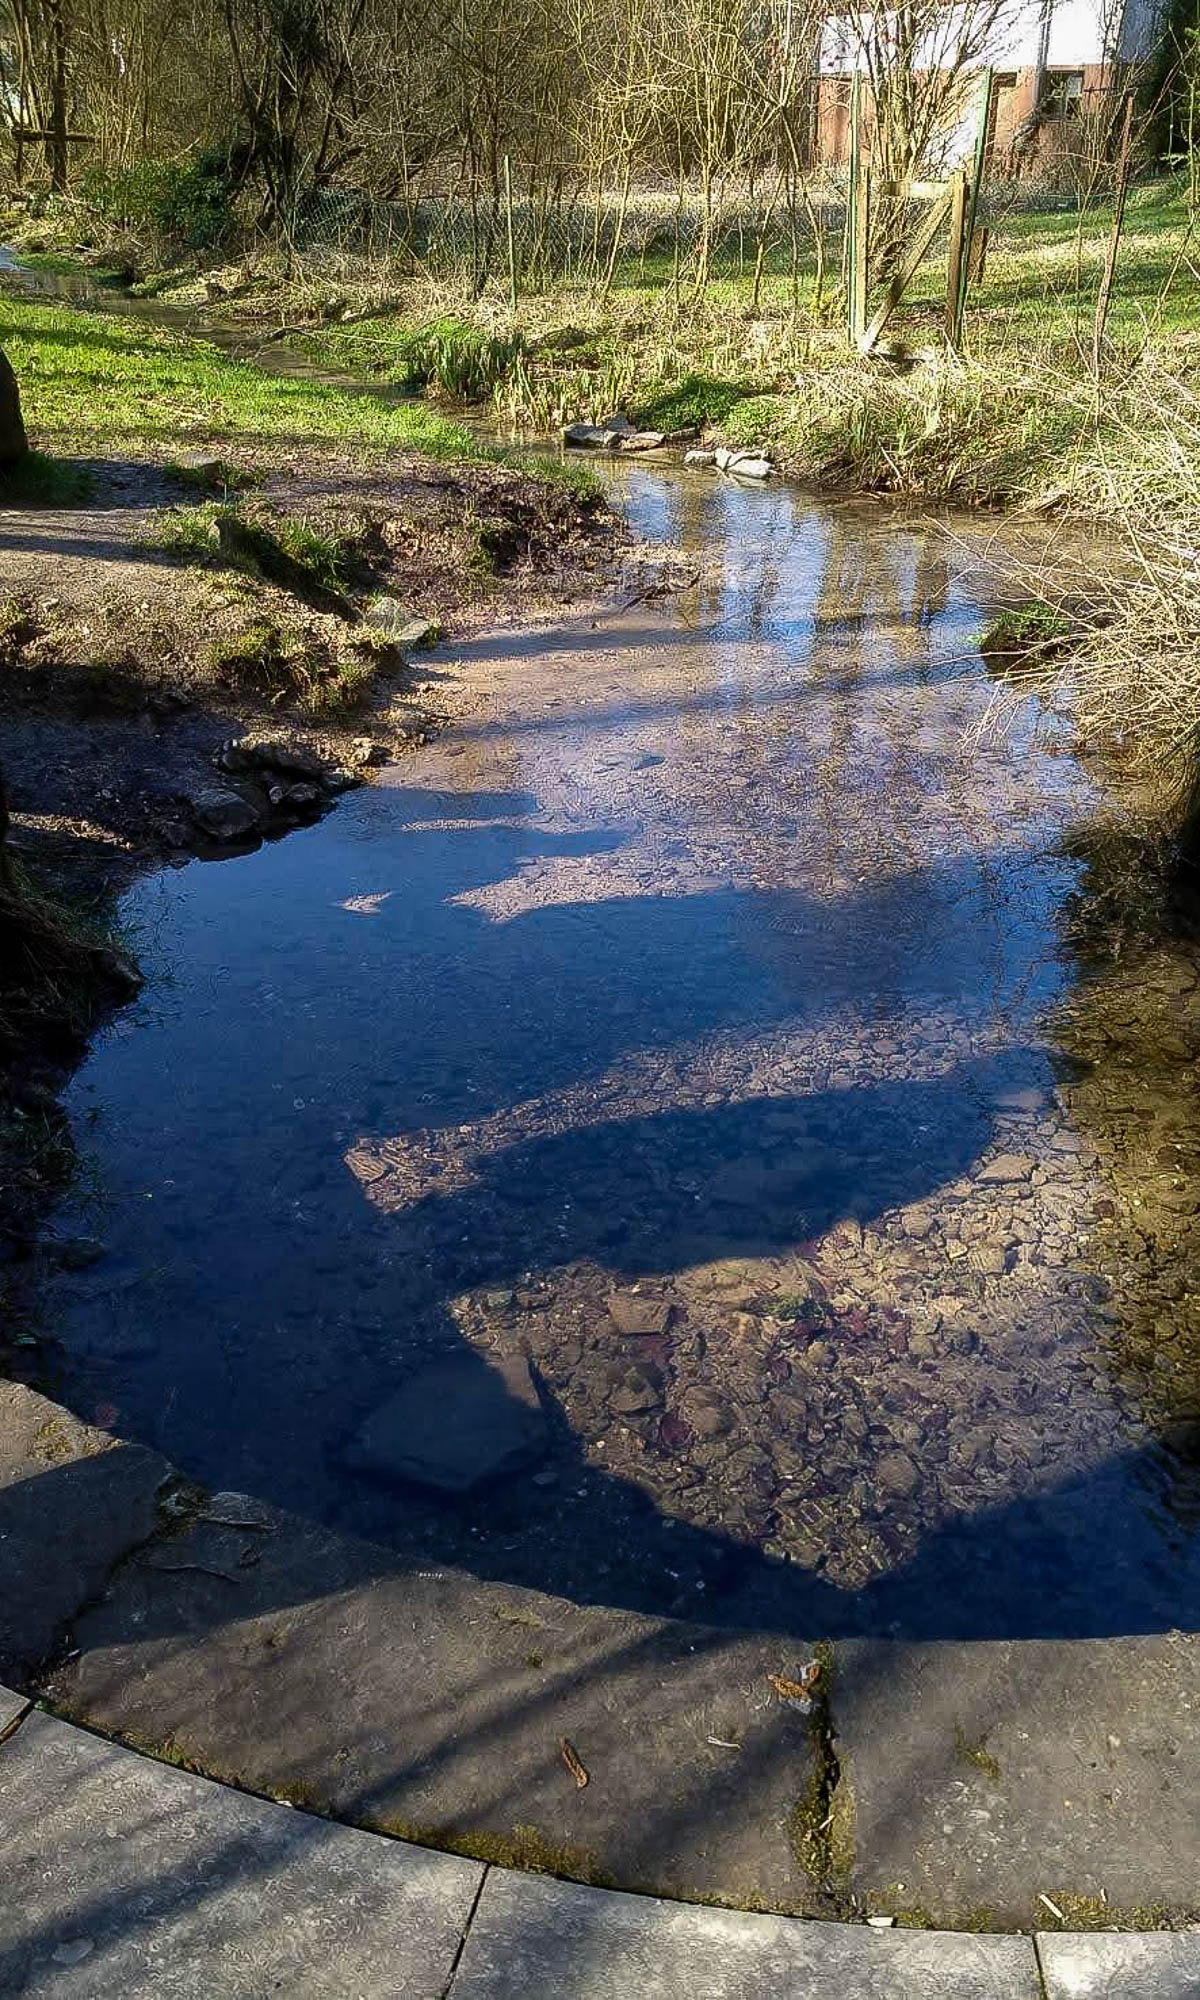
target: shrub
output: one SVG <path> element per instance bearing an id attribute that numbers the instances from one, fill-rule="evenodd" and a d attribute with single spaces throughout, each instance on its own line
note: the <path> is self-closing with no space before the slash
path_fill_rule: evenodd
<path id="1" fill-rule="evenodd" d="M 229 156 L 216 148 L 185 159 L 144 159 L 108 175 L 97 169 L 84 176 L 83 195 L 106 219 L 143 236 L 182 249 L 212 249 L 229 235 L 234 182 Z"/>

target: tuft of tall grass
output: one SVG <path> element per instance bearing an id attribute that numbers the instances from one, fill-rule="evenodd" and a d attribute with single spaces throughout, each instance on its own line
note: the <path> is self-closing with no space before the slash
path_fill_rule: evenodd
<path id="1" fill-rule="evenodd" d="M 472 403 L 486 401 L 506 379 L 525 349 L 521 333 L 491 331 L 450 317 L 411 330 L 396 344 L 393 368 L 394 379 L 413 389 L 430 388 L 457 401 Z"/>
<path id="2" fill-rule="evenodd" d="M 1126 374 L 1098 385 L 1089 442 L 1074 463 L 1065 505 L 1106 537 L 1105 555 L 1098 561 L 1094 549 L 1073 555 L 1057 544 L 1044 559 L 1023 566 L 1015 580 L 1045 607 L 1042 632 L 1031 630 L 1022 657 L 1033 678 L 1065 701 L 1082 741 L 1103 751 L 1129 782 L 1133 815 L 1194 844 L 1200 831 L 1200 400 L 1195 377 L 1147 355 Z M 1067 623 L 1071 635 L 1046 654 L 1043 628 L 1047 614 Z"/>
<path id="3" fill-rule="evenodd" d="M 243 510 L 235 503 L 208 502 L 166 510 L 152 522 L 148 535 L 154 546 L 190 560 L 217 561 L 281 585 L 307 600 L 342 602 L 361 563 L 365 531 L 304 516 L 270 515 Z"/>

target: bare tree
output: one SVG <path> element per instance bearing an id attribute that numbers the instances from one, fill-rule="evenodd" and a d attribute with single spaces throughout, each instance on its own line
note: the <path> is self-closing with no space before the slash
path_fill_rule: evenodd
<path id="1" fill-rule="evenodd" d="M 841 16 L 828 30 L 841 67 L 858 73 L 864 82 L 863 111 L 869 139 L 871 168 L 879 189 L 874 205 L 874 264 L 881 273 L 892 269 L 902 253 L 907 230 L 906 190 L 915 179 L 941 174 L 964 144 L 964 129 L 978 100 L 980 72 L 1003 56 L 1021 11 L 1021 0 L 882 0 L 873 0 L 862 11 Z"/>

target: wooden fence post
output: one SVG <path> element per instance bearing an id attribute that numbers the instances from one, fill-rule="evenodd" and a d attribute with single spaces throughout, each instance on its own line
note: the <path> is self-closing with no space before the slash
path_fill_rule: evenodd
<path id="1" fill-rule="evenodd" d="M 852 336 L 857 346 L 865 332 L 869 291 L 869 255 L 871 188 L 869 158 L 860 156 L 855 207 L 855 239 L 853 248 L 855 285 L 855 316 Z"/>
<path id="2" fill-rule="evenodd" d="M 979 198 L 985 169 L 990 131 L 994 86 L 994 71 L 989 68 L 984 72 L 983 87 L 966 206 L 964 230 L 964 252 L 961 262 L 959 280 L 956 292 L 948 298 L 948 307 L 953 314 L 953 323 L 948 319 L 948 337 L 955 350 L 961 347 L 968 287 L 972 277 L 982 274 L 982 256 L 973 269 L 972 253 L 974 248 Z"/>
<path id="3" fill-rule="evenodd" d="M 860 307 L 856 289 L 858 270 L 857 262 L 859 175 L 859 77 L 856 70 L 852 80 L 851 93 L 847 200 L 843 258 L 847 316 L 846 320 L 847 336 L 852 345 L 856 340 Z"/>
<path id="4" fill-rule="evenodd" d="M 1105 329 L 1109 310 L 1124 216 L 1129 178 L 1132 126 L 1134 107 L 1134 95 L 1131 91 L 1126 99 L 1112 227 L 1103 276 L 1097 301 L 1093 333 L 1093 370 L 1097 379 L 1099 375 Z"/>
<path id="5" fill-rule="evenodd" d="M 870 156 L 862 144 L 860 76 L 856 71 L 852 89 L 850 174 L 847 257 L 848 333 L 852 345 L 860 348 L 866 324 L 869 289 L 869 256 L 871 189 Z"/>

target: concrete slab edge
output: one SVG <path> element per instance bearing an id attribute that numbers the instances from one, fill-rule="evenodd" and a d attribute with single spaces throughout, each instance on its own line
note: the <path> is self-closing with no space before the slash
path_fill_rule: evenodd
<path id="1" fill-rule="evenodd" d="M 1046 2000 L 1132 2000 L 1152 1990 L 1162 2000 L 1200 1995 L 1200 1934 L 1187 1932 L 973 1933 L 879 1928 L 686 1904 L 484 1866 L 443 1991 L 446 2000 L 471 2000 L 483 1968 L 494 1991 L 497 1965 L 521 1961 L 521 1940 L 513 1931 L 527 1912 L 529 1933 L 524 1950 L 580 1936 L 581 1926 L 592 1942 L 585 1986 L 639 1953 L 662 1965 L 664 1995 L 687 1990 L 683 1976 L 698 1954 L 727 1951 L 739 1965 L 794 1963 L 798 1994 L 819 1990 L 820 1977 L 860 1961 L 871 1990 L 898 1999 L 943 1989 L 966 1995 L 1044 1995 Z M 0 1685 L 0 1747 L 16 1735 L 37 1706 L 36 1700 Z M 114 1743 L 124 1755 L 155 1767 L 168 1782 L 176 1775 L 170 1766 Z M 391 1847 L 412 1845 L 360 1829 L 358 1835 Z M 572 1976 L 570 1967 L 546 1965 L 546 1974 Z M 96 1733 L 59 1721 L 57 1726 L 87 1737 Z M 726 1990 L 742 1993 L 739 1972 Z M 267 1799 L 282 1815 L 296 1809 Z M 521 1976 L 527 1983 L 531 1964 L 526 1957 Z"/>
<path id="2" fill-rule="evenodd" d="M 570 1958 L 570 1939 L 588 1937 L 589 1962 L 543 1964 L 547 1979 L 561 1991 L 564 1978 L 580 1992 L 607 1992 L 606 1977 L 631 1972 L 634 1959 L 660 1965 L 664 1997 L 687 1991 L 699 1956 L 728 1954 L 742 1969 L 722 1992 L 756 1992 L 754 1967 L 774 1975 L 781 1966 L 792 1966 L 799 2000 L 833 1974 L 843 1979 L 858 1964 L 871 1992 L 895 2000 L 943 1991 L 981 2000 L 1039 2000 L 1140 2000 L 1152 1991 L 1157 2000 L 1195 2000 L 1200 1992 L 1200 1932 L 965 1932 L 914 1930 L 760 1914 L 600 1888 L 484 1865 L 441 1993 L 445 2000 L 472 2000 L 473 1994 L 506 1994 L 511 1973 L 527 1995 L 539 1954 Z M 39 1708 L 36 1699 L 0 1685 L 0 1752 Z M 153 1768 L 165 1782 L 197 1782 L 147 1754 L 99 1736 L 124 1756 Z M 357 1827 L 358 1837 L 394 1849 L 413 1844 Z M 56 1727 L 96 1741 L 96 1733 L 56 1717 Z M 297 1809 L 269 1798 L 261 1802 L 287 1815 Z M 461 1866 L 457 1856 L 446 1856 L 447 1866 Z M 203 1778 L 226 1793 L 237 1790 Z"/>
<path id="3" fill-rule="evenodd" d="M 0 1683 L 0 1745 L 4 1744 L 17 1730 L 34 1707 L 34 1698 L 19 1694 Z"/>

